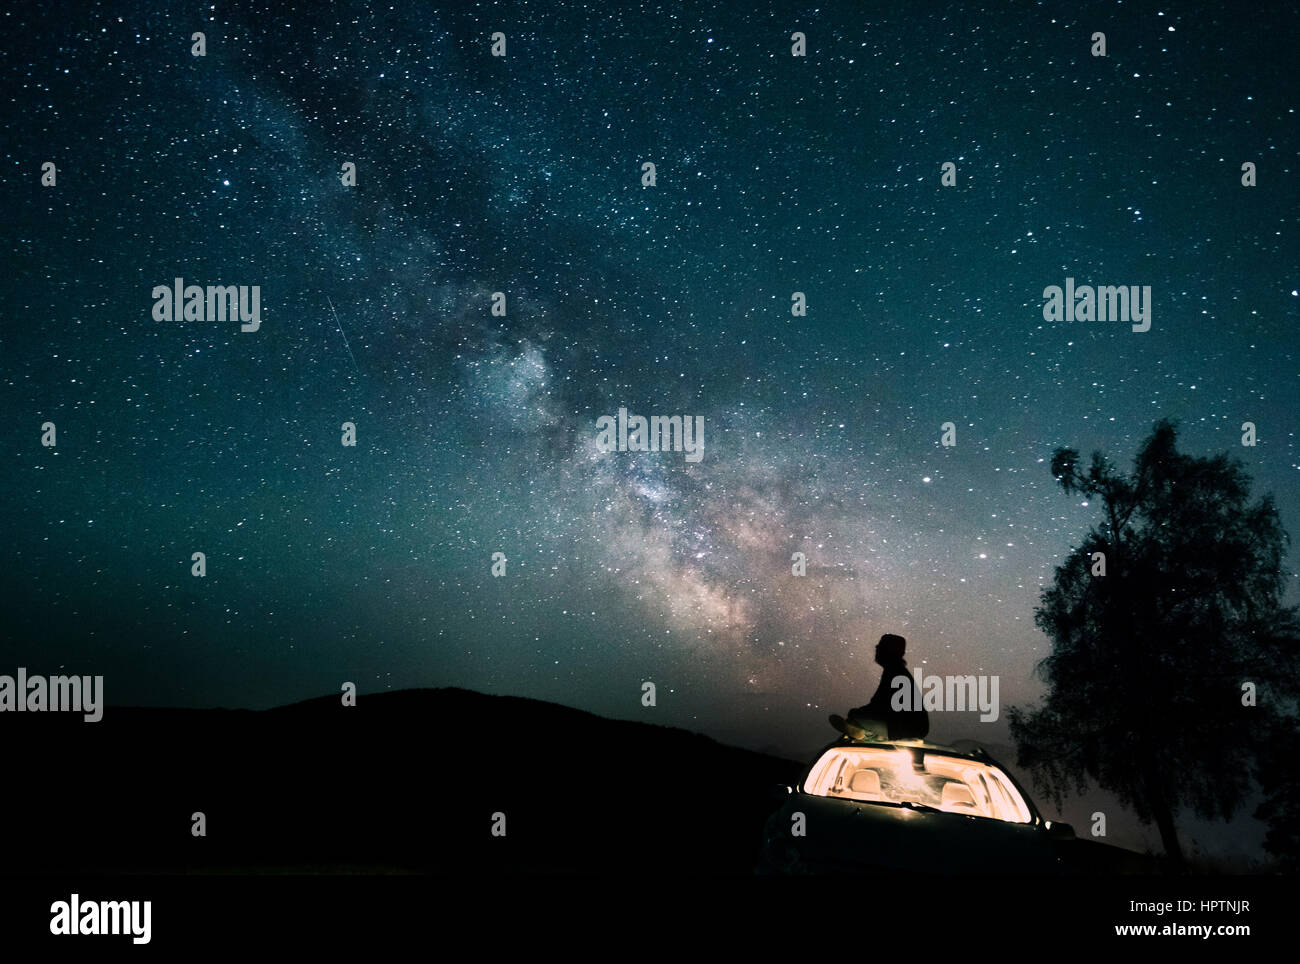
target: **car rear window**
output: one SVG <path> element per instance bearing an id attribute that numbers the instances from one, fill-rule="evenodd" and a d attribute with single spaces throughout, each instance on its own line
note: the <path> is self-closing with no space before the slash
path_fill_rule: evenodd
<path id="1" fill-rule="evenodd" d="M 869 803 L 918 805 L 947 812 L 1019 823 L 1031 822 L 1032 814 L 1024 798 L 1010 781 L 996 766 L 943 753 L 899 748 L 846 746 L 829 749 L 815 764 L 804 785 L 805 793 Z"/>

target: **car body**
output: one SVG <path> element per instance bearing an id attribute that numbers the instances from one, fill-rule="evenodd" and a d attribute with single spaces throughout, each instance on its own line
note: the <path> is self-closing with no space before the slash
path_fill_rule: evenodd
<path id="1" fill-rule="evenodd" d="M 1069 825 L 1045 820 L 1018 782 L 983 750 L 962 750 L 915 740 L 858 742 L 844 738 L 824 748 L 798 786 L 777 788 L 783 802 L 767 821 L 758 866 L 759 873 L 826 873 L 1055 874 L 1098 869 L 1113 864 L 1101 851 L 1128 852 L 1076 839 Z"/>

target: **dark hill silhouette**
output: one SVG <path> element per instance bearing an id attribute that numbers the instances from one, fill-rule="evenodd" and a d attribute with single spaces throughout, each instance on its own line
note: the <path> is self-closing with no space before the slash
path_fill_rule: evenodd
<path id="1" fill-rule="evenodd" d="M 7 845 L 4 873 L 121 872 L 616 872 L 624 874 L 750 873 L 774 783 L 796 783 L 804 764 L 719 744 L 703 735 L 647 723 L 611 720 L 549 702 L 437 688 L 362 695 L 351 709 L 333 695 L 266 711 L 106 708 L 102 721 L 90 725 L 74 714 L 4 714 L 9 782 L 0 804 Z M 206 814 L 207 837 L 191 836 L 191 813 Z M 506 814 L 506 837 L 491 836 L 493 812 Z"/>

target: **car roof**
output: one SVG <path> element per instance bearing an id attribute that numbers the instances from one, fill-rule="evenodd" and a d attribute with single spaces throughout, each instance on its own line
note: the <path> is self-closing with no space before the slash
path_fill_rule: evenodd
<path id="1" fill-rule="evenodd" d="M 845 736 L 829 743 L 818 752 L 818 758 L 831 749 L 847 747 L 920 750 L 973 760 L 988 761 L 996 763 L 982 746 L 964 749 L 942 744 L 932 743 L 916 739 L 863 741 L 854 740 Z"/>

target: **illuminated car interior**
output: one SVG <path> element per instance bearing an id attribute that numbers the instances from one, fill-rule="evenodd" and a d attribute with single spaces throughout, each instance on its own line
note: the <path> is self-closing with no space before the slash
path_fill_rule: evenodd
<path id="1" fill-rule="evenodd" d="M 1011 782 L 996 766 L 935 751 L 863 746 L 845 746 L 829 749 L 816 763 L 804 785 L 804 792 L 815 795 L 861 802 L 921 806 L 946 812 L 1027 824 L 1033 818 L 1026 801 Z"/>

